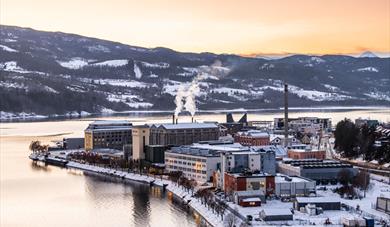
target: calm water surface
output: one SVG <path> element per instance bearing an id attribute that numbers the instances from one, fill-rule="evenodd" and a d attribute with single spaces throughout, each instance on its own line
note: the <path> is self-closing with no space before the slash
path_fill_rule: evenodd
<path id="1" fill-rule="evenodd" d="M 1 226 L 92 226 L 96 227 L 105 226 L 198 226 L 199 220 L 176 204 L 171 202 L 158 188 L 150 188 L 146 185 L 135 183 L 119 183 L 109 179 L 93 175 L 76 170 L 64 169 L 51 166 L 35 165 L 26 157 L 29 153 L 28 146 L 31 140 L 38 139 L 46 143 L 62 139 L 62 137 L 77 137 L 83 135 L 83 131 L 94 118 L 84 118 L 86 119 L 37 122 L 1 123 L 0 128 L 0 185 L 1 189 L 0 202 Z M 375 110 L 331 111 L 298 111 L 290 113 L 290 117 L 303 116 L 331 117 L 334 123 L 346 117 L 350 118 L 367 117 L 384 121 L 390 121 L 390 111 L 386 109 L 373 109 Z M 171 122 L 170 114 L 130 114 L 126 116 L 109 117 L 100 119 L 127 119 L 139 124 L 158 122 Z M 282 111 L 249 113 L 248 120 L 271 120 L 275 117 L 282 117 Z M 199 121 L 225 121 L 225 115 L 220 113 L 200 114 L 195 119 Z M 181 122 L 190 122 L 190 116 L 180 117 Z M 236 120 L 241 116 L 237 113 Z"/>

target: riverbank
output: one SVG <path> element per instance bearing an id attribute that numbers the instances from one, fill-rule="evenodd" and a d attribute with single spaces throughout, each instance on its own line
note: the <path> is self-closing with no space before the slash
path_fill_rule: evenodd
<path id="1" fill-rule="evenodd" d="M 199 201 L 193 197 L 187 192 L 182 188 L 171 181 L 154 177 L 132 173 L 96 166 L 85 164 L 78 163 L 73 161 L 67 163 L 66 167 L 73 168 L 96 173 L 129 180 L 147 184 L 151 184 L 162 187 L 166 186 L 166 190 L 172 193 L 176 196 L 184 201 L 189 201 L 187 204 L 200 215 L 201 215 L 208 224 L 214 227 L 223 227 L 224 223 L 221 219 L 221 217 L 215 214 Z"/>

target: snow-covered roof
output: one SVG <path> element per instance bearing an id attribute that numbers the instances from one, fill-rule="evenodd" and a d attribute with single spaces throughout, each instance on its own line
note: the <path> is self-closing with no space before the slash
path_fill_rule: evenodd
<path id="1" fill-rule="evenodd" d="M 176 124 L 168 123 L 158 125 L 157 123 L 155 126 L 158 127 L 163 127 L 166 129 L 194 129 L 211 128 L 218 128 L 218 126 L 216 124 L 212 123 L 180 123 Z"/>
<path id="2" fill-rule="evenodd" d="M 244 131 L 236 133 L 239 135 L 252 137 L 259 138 L 269 138 L 269 134 L 266 132 L 265 132 L 258 130 L 251 130 L 247 131 Z"/>
<path id="3" fill-rule="evenodd" d="M 267 216 L 271 216 L 288 215 L 292 215 L 292 213 L 290 209 L 286 208 L 266 208 L 261 211 L 262 212 Z"/>
<path id="4" fill-rule="evenodd" d="M 261 199 L 257 197 L 253 197 L 255 198 L 246 198 L 241 201 L 243 202 L 261 202 Z"/>
<path id="5" fill-rule="evenodd" d="M 242 144 L 236 143 L 218 144 L 217 145 L 207 144 L 194 143 L 194 144 L 190 146 L 193 148 L 206 149 L 210 150 L 227 151 L 233 152 L 236 151 L 247 151 L 248 149 L 249 148 L 241 145 Z"/>
<path id="6" fill-rule="evenodd" d="M 90 124 L 95 125 L 116 125 L 131 124 L 131 122 L 130 121 L 122 120 L 97 120 L 99 121 L 95 121 Z"/>
<path id="7" fill-rule="evenodd" d="M 296 197 L 296 201 L 299 203 L 335 203 L 340 202 L 340 199 L 335 197 Z"/>
<path id="8" fill-rule="evenodd" d="M 292 176 L 278 175 L 276 176 L 275 177 L 275 183 L 290 183 L 307 182 L 313 182 L 308 179 L 303 178 L 299 177 Z M 291 180 L 286 180 L 286 177 L 290 179 L 292 180 L 290 181 Z"/>

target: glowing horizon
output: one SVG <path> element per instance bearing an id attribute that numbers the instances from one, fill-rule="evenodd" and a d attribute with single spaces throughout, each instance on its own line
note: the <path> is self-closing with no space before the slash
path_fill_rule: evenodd
<path id="1" fill-rule="evenodd" d="M 0 24 L 28 27 L 38 30 L 51 31 L 58 31 L 120 42 L 126 44 L 150 48 L 157 47 L 165 47 L 184 52 L 207 52 L 237 54 L 249 56 L 257 54 L 272 55 L 295 53 L 306 54 L 354 54 L 366 51 L 372 51 L 378 53 L 390 53 L 390 0 L 375 0 L 371 1 L 359 0 L 321 0 L 317 1 L 305 0 L 294 0 L 289 1 L 281 0 L 244 0 L 239 2 L 232 0 L 223 0 L 209 1 L 204 0 L 192 1 L 171 0 L 162 2 L 158 1 L 114 0 L 109 3 L 103 0 L 85 0 L 81 1 L 73 0 L 63 1 L 41 0 L 32 1 L 26 0 L 1 0 L 0 5 Z"/>

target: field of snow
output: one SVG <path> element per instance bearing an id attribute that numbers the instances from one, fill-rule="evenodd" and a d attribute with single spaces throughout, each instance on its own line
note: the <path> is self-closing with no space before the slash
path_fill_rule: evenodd
<path id="1" fill-rule="evenodd" d="M 162 62 L 156 63 L 141 62 L 141 63 L 143 67 L 152 68 L 168 68 L 170 67 L 169 63 Z"/>
<path id="2" fill-rule="evenodd" d="M 128 60 L 124 59 L 118 59 L 116 60 L 109 60 L 97 63 L 91 64 L 94 66 L 101 66 L 118 67 L 123 66 L 128 64 Z"/>
<path id="3" fill-rule="evenodd" d="M 367 93 L 363 94 L 369 97 L 372 98 L 379 100 L 385 100 L 390 101 L 390 95 L 384 94 L 386 93 L 378 92 L 369 92 L 371 93 Z"/>
<path id="4" fill-rule="evenodd" d="M 1 49 L 8 52 L 20 52 L 16 50 L 4 45 L 0 45 L 0 49 Z"/>
<path id="5" fill-rule="evenodd" d="M 19 66 L 18 65 L 16 61 L 7 61 L 9 62 L 0 63 L 0 70 L 5 71 L 12 72 L 23 73 L 33 73 L 42 75 L 46 75 L 45 73 L 36 71 L 31 71 L 24 69 Z"/>
<path id="6" fill-rule="evenodd" d="M 98 80 L 94 80 L 101 84 L 108 84 L 114 86 L 126 87 L 135 88 L 140 88 L 153 87 L 157 86 L 154 84 L 150 84 L 138 81 L 133 80 L 115 79 L 102 79 Z"/>
<path id="7" fill-rule="evenodd" d="M 68 61 L 57 61 L 61 66 L 70 69 L 79 69 L 83 67 L 88 65 L 88 61 L 82 58 L 76 57 Z"/>
<path id="8" fill-rule="evenodd" d="M 367 67 L 363 68 L 360 68 L 353 71 L 362 72 L 379 72 L 379 70 L 377 68 L 373 67 Z"/>

